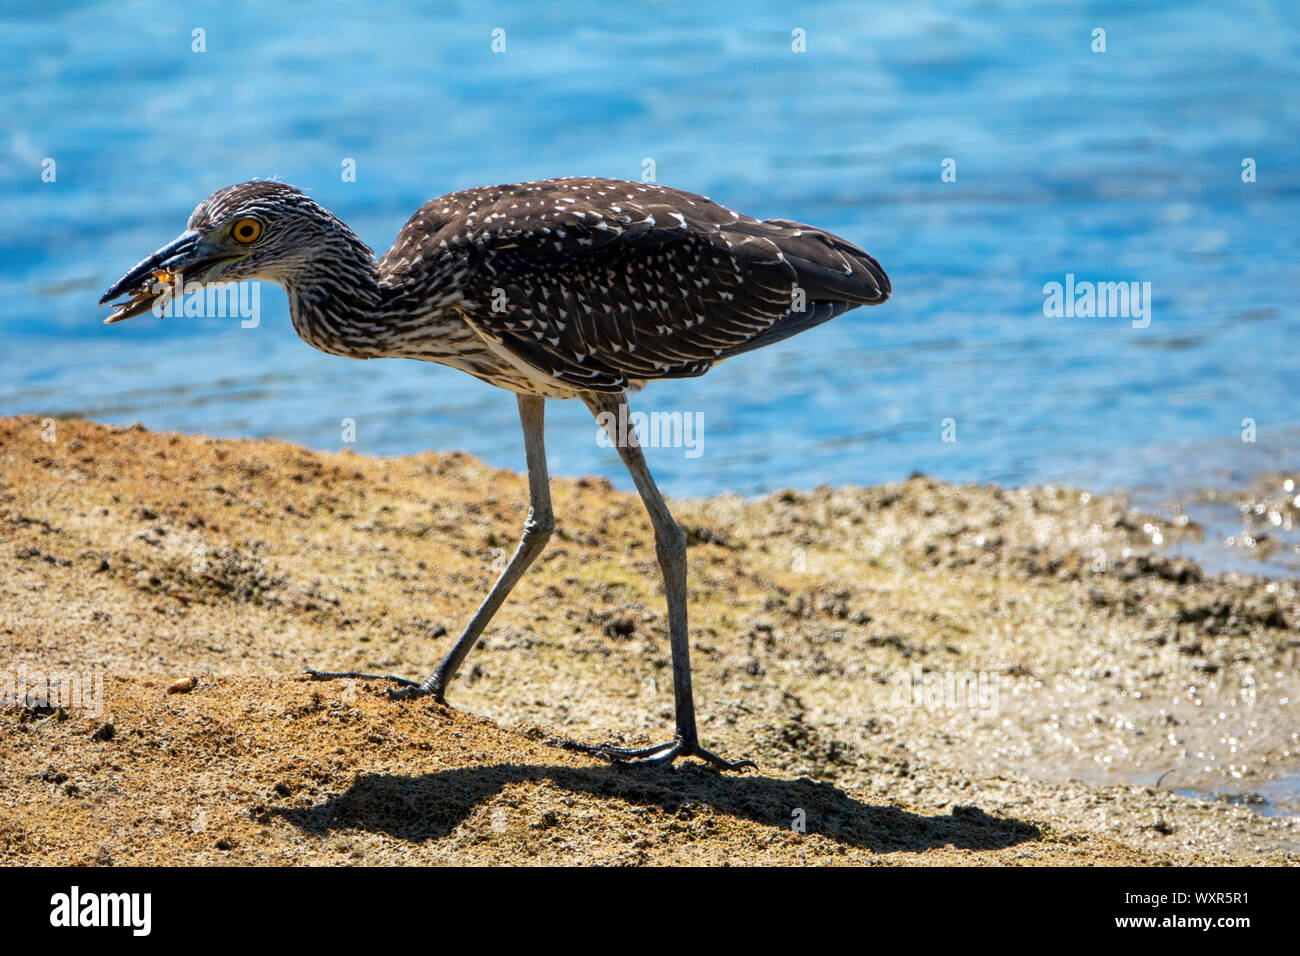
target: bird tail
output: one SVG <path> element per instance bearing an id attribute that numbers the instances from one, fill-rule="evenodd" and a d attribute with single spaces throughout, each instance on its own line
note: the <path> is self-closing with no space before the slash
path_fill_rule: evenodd
<path id="1" fill-rule="evenodd" d="M 851 303 L 855 305 L 880 304 L 887 300 L 891 292 L 890 280 L 877 260 L 857 246 L 838 236 L 810 226 L 788 220 L 766 220 L 763 225 L 778 227 L 778 234 L 767 233 L 767 237 L 773 241 L 796 271 L 798 284 L 806 291 L 808 301 L 827 301 Z"/>
<path id="2" fill-rule="evenodd" d="M 887 301 L 892 291 L 889 278 L 877 260 L 860 248 L 838 236 L 801 223 L 777 219 L 753 224 L 763 229 L 761 235 L 774 243 L 795 271 L 797 285 L 805 294 L 804 310 L 790 312 L 755 337 L 720 354 L 719 358 L 726 358 L 773 344 L 814 327 L 862 305 L 877 305 Z"/>

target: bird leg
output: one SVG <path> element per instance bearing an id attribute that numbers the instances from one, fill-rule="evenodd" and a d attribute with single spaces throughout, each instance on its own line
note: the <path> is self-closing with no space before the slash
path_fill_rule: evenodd
<path id="1" fill-rule="evenodd" d="M 390 696 L 398 698 L 432 695 L 439 703 L 444 703 L 446 688 L 487 625 L 520 578 L 543 549 L 554 528 L 544 443 L 544 397 L 519 394 L 517 398 L 524 436 L 529 485 L 529 511 L 520 542 L 508 564 L 458 639 L 430 677 L 419 683 L 394 676 L 308 671 L 313 680 L 346 678 L 391 680 L 402 686 L 390 692 Z"/>
<path id="2" fill-rule="evenodd" d="M 620 396 L 593 394 L 585 399 L 593 414 L 604 427 L 621 456 L 644 503 L 654 528 L 657 555 L 663 577 L 667 602 L 675 697 L 676 735 L 672 741 L 656 746 L 636 748 L 579 744 L 571 741 L 558 741 L 565 748 L 605 757 L 615 762 L 654 766 L 668 764 L 678 757 L 696 756 L 722 769 L 738 769 L 755 766 L 750 760 L 728 761 L 700 747 L 696 726 L 691 677 L 687 620 L 686 557 L 686 538 L 674 520 L 650 473 L 634 431 L 620 436 L 616 422 L 629 420 L 626 411 L 621 419 L 618 406 L 627 404 Z"/>

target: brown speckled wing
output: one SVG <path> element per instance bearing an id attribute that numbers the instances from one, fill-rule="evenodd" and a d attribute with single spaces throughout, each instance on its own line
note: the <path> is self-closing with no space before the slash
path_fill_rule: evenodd
<path id="1" fill-rule="evenodd" d="M 889 282 L 873 259 L 844 240 L 794 222 L 753 220 L 695 195 L 657 185 L 597 179 L 566 179 L 472 190 L 436 199 L 417 213 L 386 257 L 390 270 L 408 269 L 431 252 L 440 262 L 442 284 L 454 283 L 466 321 L 485 339 L 530 366 L 574 386 L 595 391 L 620 391 L 631 381 L 699 375 L 722 358 L 783 338 L 857 305 L 884 301 Z M 795 285 L 802 289 L 807 305 L 802 312 L 791 311 Z"/>

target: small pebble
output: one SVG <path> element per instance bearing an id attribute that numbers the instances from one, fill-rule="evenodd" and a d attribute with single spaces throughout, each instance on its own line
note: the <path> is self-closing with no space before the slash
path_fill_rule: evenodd
<path id="1" fill-rule="evenodd" d="M 166 694 L 187 693 L 193 690 L 198 684 L 198 679 L 195 677 L 183 677 L 172 683 L 167 689 Z"/>

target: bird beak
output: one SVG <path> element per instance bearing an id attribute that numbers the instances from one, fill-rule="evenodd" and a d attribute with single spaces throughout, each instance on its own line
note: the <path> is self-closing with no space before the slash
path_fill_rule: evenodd
<path id="1" fill-rule="evenodd" d="M 98 303 L 103 305 L 123 294 L 130 294 L 130 300 L 117 304 L 116 310 L 103 321 L 107 324 L 130 318 L 150 310 L 158 300 L 173 292 L 175 283 L 182 281 L 179 274 L 187 272 L 196 277 L 191 284 L 202 284 L 207 267 L 225 260 L 242 257 L 227 251 L 216 252 L 205 247 L 200 234 L 192 230 L 184 233 L 140 262 L 109 288 Z"/>

